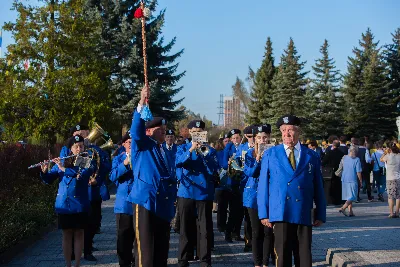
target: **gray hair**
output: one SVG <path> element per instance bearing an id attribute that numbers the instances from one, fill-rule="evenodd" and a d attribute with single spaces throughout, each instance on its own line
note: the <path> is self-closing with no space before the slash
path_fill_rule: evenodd
<path id="1" fill-rule="evenodd" d="M 358 146 L 351 146 L 349 150 L 349 154 L 351 156 L 350 154 L 353 154 L 355 158 L 357 156 L 358 152 Z"/>

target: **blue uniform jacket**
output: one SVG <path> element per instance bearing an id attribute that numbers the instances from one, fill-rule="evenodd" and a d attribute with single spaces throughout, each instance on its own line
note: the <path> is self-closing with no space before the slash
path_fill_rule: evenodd
<path id="1" fill-rule="evenodd" d="M 323 180 L 321 170 L 321 162 L 318 155 L 313 151 L 305 147 L 301 147 L 300 157 L 300 161 L 295 171 L 292 168 L 282 144 L 271 148 L 265 151 L 262 161 L 257 194 L 258 214 L 260 219 L 269 219 L 271 223 L 280 221 L 310 226 L 312 224 L 311 217 L 314 200 L 316 208 L 316 216 L 314 220 L 326 221 L 326 201 L 323 186 Z"/>
<path id="2" fill-rule="evenodd" d="M 248 208 L 257 209 L 257 194 L 259 178 L 261 166 L 260 162 L 257 162 L 255 157 L 253 155 L 254 147 L 248 150 L 245 156 L 245 160 L 244 173 L 247 178 L 248 176 L 246 183 L 244 187 L 243 198 L 243 206 Z"/>
<path id="3" fill-rule="evenodd" d="M 90 145 L 89 148 L 93 148 L 99 153 L 100 157 L 100 169 L 96 178 L 97 184 L 92 186 L 88 185 L 89 200 L 92 201 L 109 200 L 110 198 L 108 188 L 105 183 L 106 178 L 109 173 L 111 169 L 111 165 L 108 154 L 106 153 L 99 147 L 95 145 Z M 71 151 L 65 146 L 63 146 L 60 153 L 60 157 L 65 157 L 69 155 Z"/>
<path id="4" fill-rule="evenodd" d="M 134 179 L 132 170 L 129 165 L 125 166 L 123 162 L 126 158 L 126 153 L 124 152 L 113 158 L 112 165 L 112 169 L 109 178 L 112 182 L 116 184 L 117 188 L 115 204 L 114 209 L 114 213 L 122 213 L 126 214 L 133 215 L 133 209 L 131 203 L 127 202 L 127 199 L 132 189 Z"/>
<path id="5" fill-rule="evenodd" d="M 174 176 L 175 176 L 176 171 L 175 162 L 177 150 L 177 145 L 173 144 L 173 145 L 171 149 L 172 150 L 168 150 L 165 141 L 162 145 L 164 151 L 167 157 L 168 165 L 170 173 Z"/>
<path id="6" fill-rule="evenodd" d="M 232 142 L 229 142 L 226 146 L 224 150 L 223 166 L 222 166 L 226 171 L 228 168 L 228 162 L 231 157 L 232 157 L 234 153 L 235 155 L 234 159 L 238 162 L 239 166 L 241 166 L 241 162 L 240 160 L 241 154 L 239 154 L 239 148 L 243 145 L 239 145 L 237 148 Z M 232 178 L 228 176 L 226 183 L 226 184 L 221 186 L 222 191 L 223 190 L 227 190 L 232 191 L 232 190 L 236 191 L 238 190 L 242 191 L 245 183 L 243 179 L 247 178 L 246 177 L 242 177 L 239 179 L 232 179 Z"/>
<path id="7" fill-rule="evenodd" d="M 46 184 L 50 184 L 58 178 L 59 179 L 59 183 L 57 195 L 55 203 L 55 209 L 56 213 L 61 214 L 71 214 L 84 212 L 88 212 L 90 208 L 90 202 L 88 196 L 88 192 L 87 187 L 90 177 L 93 173 L 93 168 L 85 169 L 81 170 L 79 173 L 79 167 L 68 168 L 67 167 L 63 173 L 56 164 L 51 170 L 46 173 L 41 173 L 41 178 Z M 76 178 L 78 174 L 80 174 L 79 179 Z"/>
<path id="8" fill-rule="evenodd" d="M 133 168 L 134 180 L 132 189 L 128 197 L 128 201 L 141 206 L 153 213 L 157 216 L 167 221 L 171 221 L 175 214 L 175 210 L 174 203 L 176 199 L 177 186 L 176 185 L 177 181 L 169 171 L 167 164 L 164 159 L 159 146 L 156 142 L 145 134 L 145 122 L 141 117 L 140 113 L 135 110 L 130 131 L 132 137 L 131 152 L 131 159 Z"/>
<path id="9" fill-rule="evenodd" d="M 190 143 L 179 146 L 176 157 L 176 168 L 182 168 L 182 172 L 178 192 L 178 197 L 179 197 L 197 200 L 214 200 L 215 184 L 215 173 L 216 175 L 219 167 L 215 149 L 210 147 L 209 153 L 204 157 L 194 151 L 190 152 L 189 150 L 193 143 Z"/>

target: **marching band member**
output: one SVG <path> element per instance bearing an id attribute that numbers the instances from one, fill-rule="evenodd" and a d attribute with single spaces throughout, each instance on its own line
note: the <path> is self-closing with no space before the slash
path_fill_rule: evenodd
<path id="1" fill-rule="evenodd" d="M 58 228 L 63 230 L 63 247 L 64 257 L 66 261 L 67 267 L 71 267 L 72 241 L 74 236 L 75 267 L 80 266 L 80 262 L 82 251 L 84 244 L 84 229 L 86 228 L 88 220 L 88 213 L 90 208 L 90 204 L 87 187 L 91 176 L 97 166 L 95 161 L 93 161 L 90 168 L 84 169 L 80 169 L 80 167 L 74 167 L 71 163 L 71 159 L 64 160 L 64 167 L 59 157 L 53 161 L 57 164 L 49 171 L 47 164 L 42 165 L 42 169 L 41 177 L 44 182 L 48 184 L 53 183 L 58 177 L 59 181 L 58 191 L 55 204 L 55 209 L 58 216 Z M 84 137 L 77 135 L 68 139 L 67 148 L 71 151 L 73 155 L 78 155 L 84 151 Z"/>
<path id="2" fill-rule="evenodd" d="M 100 156 L 100 164 L 97 177 L 96 178 L 96 184 L 89 183 L 88 188 L 89 198 L 91 205 L 89 216 L 89 221 L 85 230 L 85 235 L 84 256 L 85 260 L 92 261 L 98 260 L 92 255 L 93 249 L 93 239 L 97 231 L 99 231 L 101 223 L 101 208 L 102 200 L 108 200 L 109 198 L 108 188 L 104 183 L 108 174 L 111 170 L 111 166 L 108 154 L 106 153 L 99 147 L 90 143 L 90 142 L 87 138 L 89 134 L 89 128 L 85 125 L 76 125 L 70 129 L 70 133 L 72 136 L 81 135 L 84 139 L 84 143 L 87 148 L 91 148 L 96 150 Z M 68 147 L 63 147 L 61 151 L 60 156 L 61 157 L 68 155 L 69 151 Z"/>
<path id="3" fill-rule="evenodd" d="M 170 129 L 166 131 L 166 134 L 165 141 L 162 145 L 167 157 L 168 163 L 169 168 L 170 166 L 170 171 L 171 173 L 175 173 L 175 159 L 177 151 L 177 145 L 173 142 L 175 142 L 175 132 L 172 130 Z"/>
<path id="4" fill-rule="evenodd" d="M 141 117 L 141 113 L 144 105 L 149 97 L 149 89 L 145 86 L 141 92 L 141 98 L 137 108 L 134 113 L 130 131 L 132 140 L 131 147 L 131 161 L 134 178 L 132 189 L 127 200 L 133 204 L 133 223 L 136 237 L 134 246 L 135 252 L 135 265 L 138 267 L 150 267 L 154 266 L 161 267 L 166 267 L 167 263 L 169 246 L 170 226 L 170 222 L 175 213 L 174 203 L 176 198 L 176 185 L 175 174 L 169 171 L 167 156 L 161 145 L 165 140 L 166 123 L 165 119 L 158 117 L 154 117 L 152 121 L 145 122 Z"/>
<path id="5" fill-rule="evenodd" d="M 256 136 L 255 135 L 256 143 L 254 148 L 249 149 L 245 156 L 245 165 L 244 172 L 247 177 L 249 177 L 246 184 L 243 195 L 243 206 L 247 208 L 251 223 L 252 235 L 252 249 L 254 265 L 255 267 L 268 266 L 269 261 L 269 257 L 274 258 L 273 245 L 273 229 L 262 225 L 258 217 L 257 204 L 257 192 L 259 177 L 261 166 L 261 161 L 262 155 L 259 149 L 261 144 L 267 144 L 269 141 L 271 131 L 271 127 L 268 123 L 267 125 L 259 125 L 254 127 Z"/>
<path id="6" fill-rule="evenodd" d="M 212 205 L 214 197 L 214 183 L 215 175 L 218 170 L 218 161 L 216 157 L 216 151 L 209 146 L 192 141 L 192 142 L 179 146 L 176 157 L 176 168 L 182 168 L 181 178 L 178 193 L 179 201 L 178 206 L 180 221 L 180 234 L 178 256 L 178 265 L 181 267 L 189 266 L 189 260 L 192 260 L 193 246 L 194 242 L 193 237 L 193 227 L 196 227 L 196 212 L 198 217 L 197 222 L 199 226 L 199 239 L 200 253 L 199 258 L 200 262 L 200 266 L 211 266 L 211 253 L 213 230 L 212 223 Z M 200 120 L 194 120 L 189 123 L 187 127 L 191 133 L 204 131 L 205 123 Z M 200 150 L 200 146 L 206 146 L 208 151 L 203 154 Z"/>
<path id="7" fill-rule="evenodd" d="M 254 129 L 255 125 L 251 125 L 246 127 L 243 131 L 243 133 L 247 141 L 246 143 L 240 144 L 235 155 L 235 159 L 240 167 L 244 167 L 244 163 L 245 157 L 249 149 L 254 147 L 254 134 L 255 130 Z M 250 218 L 247 208 L 244 207 L 243 215 L 244 215 L 244 237 L 245 245 L 244 252 L 251 251 L 252 243 L 252 232 Z M 244 173 L 240 188 L 243 195 L 243 190 L 249 178 L 245 173 Z M 243 221 L 243 216 L 238 220 Z"/>
<path id="8" fill-rule="evenodd" d="M 243 216 L 242 194 L 241 193 L 240 185 L 242 177 L 228 177 L 226 185 L 222 190 L 218 205 L 217 220 L 217 224 L 219 231 L 225 231 L 225 240 L 228 242 L 232 242 L 232 232 L 236 241 L 245 241 L 240 235 L 240 232 Z M 225 146 L 224 153 L 223 169 L 227 170 L 231 159 L 236 153 L 241 140 L 241 131 L 238 129 L 233 129 L 228 133 L 228 137 L 232 140 Z M 227 214 L 228 204 L 229 206 L 229 217 L 227 222 Z"/>
<path id="9" fill-rule="evenodd" d="M 117 235 L 117 252 L 119 260 L 119 265 L 122 267 L 131 267 L 135 262 L 133 253 L 132 252 L 134 242 L 135 234 L 133 226 L 133 214 L 132 205 L 127 200 L 127 198 L 132 189 L 132 185 L 134 180 L 129 152 L 131 151 L 131 139 L 130 134 L 128 131 L 122 138 L 120 142 L 125 151 L 121 150 L 122 152 L 114 157 L 112 163 L 112 168 L 109 179 L 116 184 L 117 188 L 114 211 L 116 213 Z"/>
<path id="10" fill-rule="evenodd" d="M 300 119 L 292 115 L 287 115 L 280 118 L 276 123 L 282 134 L 283 144 L 271 148 L 266 151 L 262 159 L 257 195 L 258 216 L 264 226 L 273 227 L 275 239 L 274 246 L 275 250 L 277 267 L 287 267 L 292 266 L 292 253 L 294 254 L 295 266 L 312 266 L 311 250 L 312 226 L 320 226 L 326 219 L 326 202 L 324 193 L 320 159 L 316 153 L 299 143 L 300 127 Z M 313 200 L 316 207 L 313 213 Z"/>

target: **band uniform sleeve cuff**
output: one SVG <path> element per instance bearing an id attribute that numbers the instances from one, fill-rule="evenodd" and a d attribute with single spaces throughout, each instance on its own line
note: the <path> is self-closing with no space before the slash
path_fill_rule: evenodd
<path id="1" fill-rule="evenodd" d="M 143 109 L 143 105 L 139 104 L 138 104 L 137 108 L 137 112 L 140 113 L 141 113 L 142 109 Z"/>

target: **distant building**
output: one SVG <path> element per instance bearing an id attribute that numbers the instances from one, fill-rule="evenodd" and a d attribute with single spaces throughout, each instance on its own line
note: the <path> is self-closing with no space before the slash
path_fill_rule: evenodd
<path id="1" fill-rule="evenodd" d="M 225 96 L 223 100 L 224 100 L 224 127 L 229 128 L 239 127 L 239 128 L 244 126 L 244 118 L 241 106 L 242 106 L 240 100 L 232 96 Z"/>

